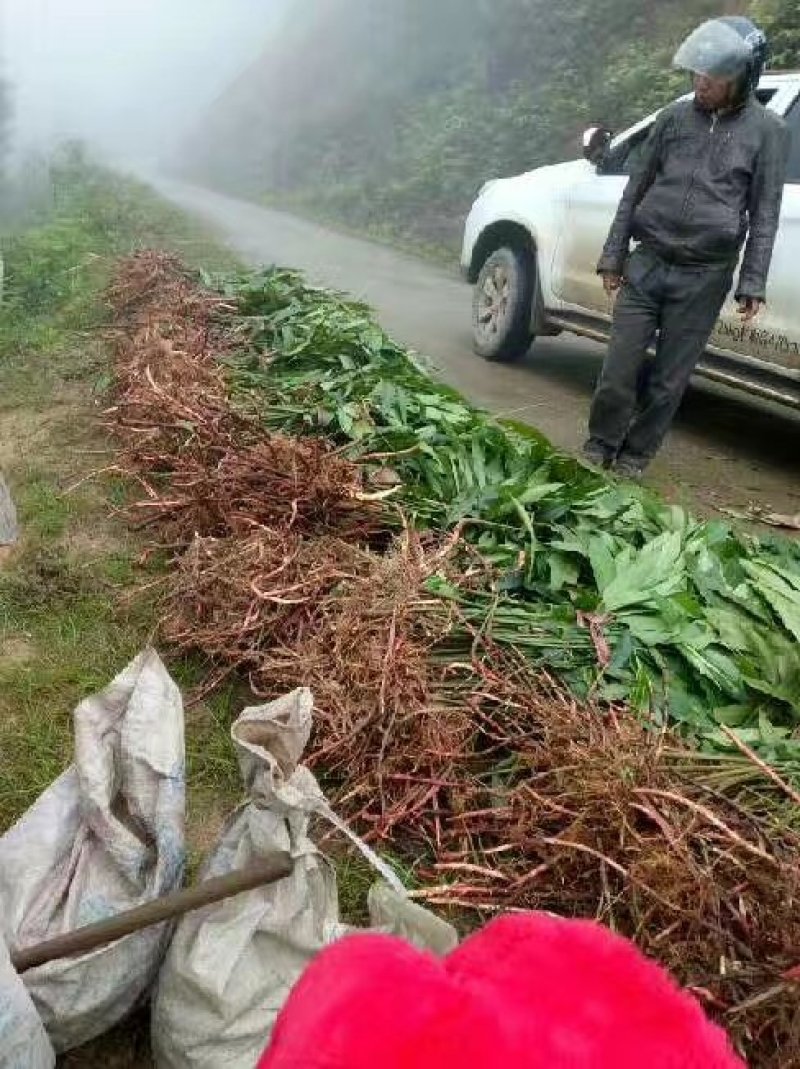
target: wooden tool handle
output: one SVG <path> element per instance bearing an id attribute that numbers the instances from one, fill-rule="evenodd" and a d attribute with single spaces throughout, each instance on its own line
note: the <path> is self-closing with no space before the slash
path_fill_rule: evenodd
<path id="1" fill-rule="evenodd" d="M 170 920 L 237 895 L 278 881 L 291 874 L 293 867 L 291 856 L 287 853 L 277 853 L 256 862 L 240 871 L 206 881 L 188 889 L 158 899 L 108 919 L 53 938 L 37 945 L 11 952 L 11 962 L 19 974 L 54 960 L 85 954 L 141 930 Z"/>

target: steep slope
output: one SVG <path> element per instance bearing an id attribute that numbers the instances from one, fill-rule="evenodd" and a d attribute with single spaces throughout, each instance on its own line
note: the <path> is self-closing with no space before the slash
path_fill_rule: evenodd
<path id="1" fill-rule="evenodd" d="M 464 213 L 480 184 L 489 177 L 518 172 L 575 154 L 579 132 L 590 122 L 601 119 L 618 128 L 672 96 L 685 82 L 669 66 L 676 43 L 693 23 L 716 14 L 749 10 L 774 32 L 778 65 L 792 64 L 800 41 L 800 8 L 791 0 L 676 0 L 667 6 L 657 0 L 575 0 L 571 5 L 541 0 L 391 0 L 377 6 L 369 0 L 322 0 L 288 19 L 266 54 L 225 93 L 185 150 L 184 167 L 198 178 L 247 195 L 275 195 L 349 225 L 453 248 Z"/>

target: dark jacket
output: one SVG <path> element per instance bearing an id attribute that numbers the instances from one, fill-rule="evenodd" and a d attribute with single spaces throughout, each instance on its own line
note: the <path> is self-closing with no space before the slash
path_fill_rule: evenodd
<path id="1" fill-rule="evenodd" d="M 739 109 L 716 117 L 701 109 L 694 100 L 678 102 L 660 113 L 624 194 L 597 270 L 622 274 L 632 238 L 673 263 L 732 267 L 747 239 L 737 295 L 765 299 L 767 279 L 777 230 L 787 163 L 789 136 L 783 121 L 752 98 Z"/>

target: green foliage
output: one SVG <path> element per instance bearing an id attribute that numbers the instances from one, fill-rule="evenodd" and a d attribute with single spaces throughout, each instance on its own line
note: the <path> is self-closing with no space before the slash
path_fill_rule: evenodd
<path id="1" fill-rule="evenodd" d="M 771 67 L 786 70 L 797 69 L 800 64 L 800 7 L 795 0 L 755 0 L 751 6 L 753 15 L 769 34 L 772 50 Z"/>
<path id="2" fill-rule="evenodd" d="M 753 10 L 775 38 L 775 66 L 795 65 L 800 41 L 800 9 L 791 0 L 683 0 L 669 5 L 650 0 L 580 0 L 566 5 L 537 0 L 455 0 L 432 4 L 416 0 L 389 0 L 379 5 L 359 0 L 330 0 L 296 15 L 253 71 L 220 101 L 188 152 L 189 168 L 220 184 L 254 195 L 279 194 L 300 207 L 374 233 L 402 235 L 426 246 L 457 246 L 462 220 L 479 187 L 487 178 L 514 174 L 576 155 L 581 130 L 597 120 L 622 128 L 677 96 L 686 86 L 685 75 L 671 69 L 671 58 L 680 39 L 697 21 L 720 14 Z M 299 75 L 297 55 L 305 57 Z"/>
<path id="3" fill-rule="evenodd" d="M 724 725 L 796 779 L 800 773 L 800 547 L 788 541 L 761 542 L 718 522 L 700 522 L 642 488 L 611 482 L 553 451 L 545 440 L 508 429 L 429 378 L 424 369 L 377 327 L 366 308 L 323 290 L 307 288 L 294 272 L 273 271 L 232 277 L 218 283 L 241 311 L 241 337 L 250 340 L 250 351 L 231 362 L 231 383 L 270 427 L 331 437 L 353 460 L 388 457 L 395 498 L 417 526 L 447 533 L 457 524 L 496 574 L 491 586 L 453 587 L 440 578 L 432 584 L 431 592 L 459 603 L 468 627 L 453 630 L 442 656 L 469 658 L 475 629 L 559 674 L 579 694 L 628 701 L 657 723 L 675 722 L 708 747 L 728 747 Z M 598 633 L 608 645 L 608 658 L 598 648 Z"/>
<path id="4" fill-rule="evenodd" d="M 235 259 L 218 248 L 186 217 L 160 200 L 144 185 L 91 164 L 79 143 L 64 147 L 51 164 L 36 175 L 36 188 L 29 201 L 26 225 L 4 237 L 0 246 L 5 266 L 4 300 L 0 306 L 0 364 L 15 368 L 23 388 L 30 387 L 38 374 L 48 379 L 51 372 L 68 373 L 68 368 L 53 365 L 74 362 L 76 353 L 70 352 L 64 362 L 66 340 L 78 332 L 83 336 L 102 323 L 107 311 L 100 296 L 116 257 L 153 244 L 165 244 L 195 265 L 204 261 L 220 268 L 233 266 Z M 83 373 L 92 369 L 88 362 L 82 363 Z"/>

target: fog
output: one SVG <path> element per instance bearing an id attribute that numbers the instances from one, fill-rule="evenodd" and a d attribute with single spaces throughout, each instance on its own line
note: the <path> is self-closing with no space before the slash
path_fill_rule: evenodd
<path id="1" fill-rule="evenodd" d="M 12 86 L 14 107 L 12 142 L 17 153 L 48 146 L 66 138 L 82 138 L 106 156 L 145 161 L 168 155 L 186 131 L 199 122 L 210 103 L 236 75 L 257 57 L 275 24 L 283 0 L 0 0 L 0 68 Z"/>

